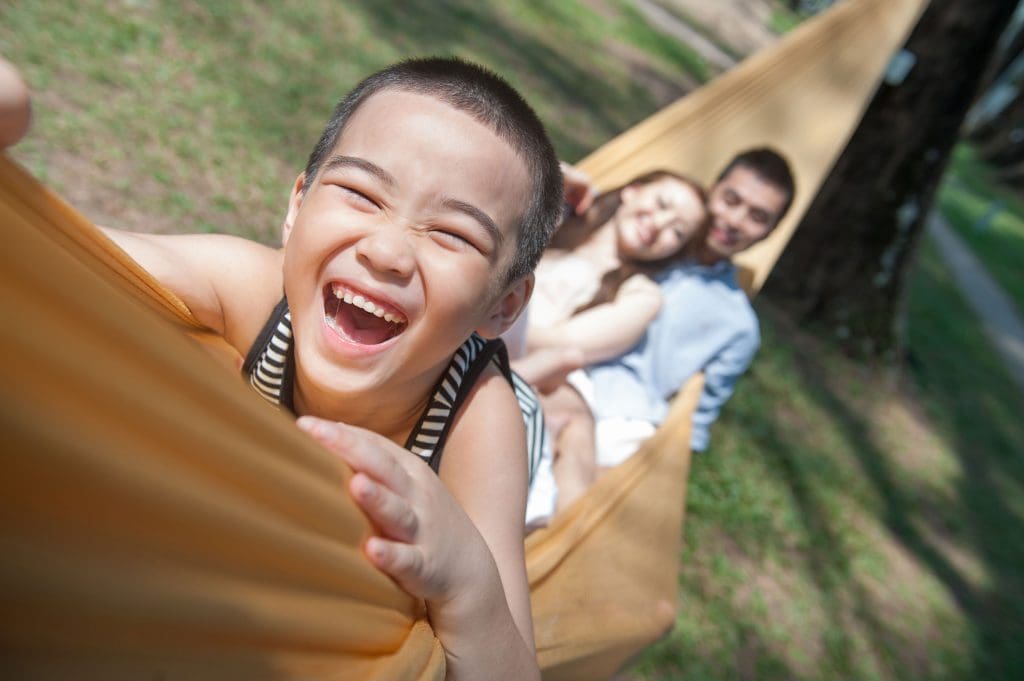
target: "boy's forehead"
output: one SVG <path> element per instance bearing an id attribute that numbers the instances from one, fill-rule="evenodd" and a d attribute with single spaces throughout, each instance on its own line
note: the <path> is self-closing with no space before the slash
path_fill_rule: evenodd
<path id="1" fill-rule="evenodd" d="M 488 214 L 503 232 L 515 232 L 533 191 L 533 185 L 525 162 L 512 146 L 488 125 L 438 96 L 399 88 L 388 88 L 368 96 L 349 117 L 330 154 L 358 157 L 380 167 L 405 185 L 403 189 L 427 192 L 431 190 L 470 204 Z"/>

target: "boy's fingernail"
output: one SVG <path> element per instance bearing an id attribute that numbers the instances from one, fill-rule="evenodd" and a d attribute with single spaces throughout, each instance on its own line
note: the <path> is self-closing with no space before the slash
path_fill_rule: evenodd
<path id="1" fill-rule="evenodd" d="M 296 422 L 298 427 L 312 436 L 321 439 L 332 436 L 333 431 L 330 427 L 333 423 L 316 417 L 308 416 L 302 416 Z"/>
<path id="2" fill-rule="evenodd" d="M 296 422 L 297 427 L 307 432 L 312 433 L 316 428 L 319 422 L 319 419 L 309 416 L 302 416 L 297 419 Z"/>

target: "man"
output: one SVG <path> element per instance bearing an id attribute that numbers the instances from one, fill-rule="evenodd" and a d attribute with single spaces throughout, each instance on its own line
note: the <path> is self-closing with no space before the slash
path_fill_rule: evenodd
<path id="1" fill-rule="evenodd" d="M 690 259 L 680 266 L 670 268 L 656 278 L 663 296 L 662 310 L 637 345 L 620 357 L 570 375 L 570 383 L 583 398 L 597 424 L 594 431 L 578 422 L 579 415 L 588 416 L 576 397 L 576 410 L 557 399 L 559 408 L 571 410 L 576 427 L 567 428 L 559 437 L 555 470 L 559 485 L 559 508 L 569 504 L 592 480 L 598 467 L 614 466 L 634 452 L 667 415 L 671 398 L 690 375 L 703 370 L 706 383 L 693 419 L 691 448 L 703 452 L 709 444 L 709 429 L 757 350 L 760 340 L 757 318 L 744 291 L 739 287 L 731 258 L 767 237 L 793 203 L 794 183 L 787 162 L 772 149 L 752 149 L 737 155 L 722 172 L 708 194 L 709 227 L 705 238 L 692 249 Z"/>

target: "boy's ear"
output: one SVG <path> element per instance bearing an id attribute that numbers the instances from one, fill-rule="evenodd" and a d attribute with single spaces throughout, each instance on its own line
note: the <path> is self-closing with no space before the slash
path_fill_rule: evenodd
<path id="1" fill-rule="evenodd" d="M 286 245 L 303 200 L 304 196 L 302 190 L 304 184 L 305 176 L 304 172 L 299 174 L 291 191 L 288 208 L 282 227 L 282 245 Z"/>
<path id="2" fill-rule="evenodd" d="M 531 297 L 534 284 L 534 275 L 531 273 L 514 283 L 493 305 L 484 323 L 475 330 L 478 334 L 487 339 L 495 339 L 511 327 L 525 307 Z"/>

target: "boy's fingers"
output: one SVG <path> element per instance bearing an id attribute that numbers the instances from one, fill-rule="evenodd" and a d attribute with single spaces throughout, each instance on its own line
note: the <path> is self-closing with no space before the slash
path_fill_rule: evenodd
<path id="1" fill-rule="evenodd" d="M 406 459 L 415 459 L 392 442 L 367 430 L 304 415 L 297 421 L 297 425 L 311 435 L 326 448 L 340 457 L 354 469 L 363 472 L 399 494 L 407 495 L 412 484 L 409 474 L 403 465 Z"/>
<path id="2" fill-rule="evenodd" d="M 424 560 L 422 554 L 416 546 L 391 541 L 378 537 L 370 537 L 365 546 L 366 554 L 375 566 L 392 577 L 408 590 L 417 591 L 414 585 L 418 585 L 422 580 L 423 564 Z"/>
<path id="3" fill-rule="evenodd" d="M 350 481 L 350 490 L 356 502 L 378 528 L 382 535 L 396 541 L 409 543 L 415 541 L 419 527 L 418 517 L 406 500 L 362 473 L 357 473 Z"/>

